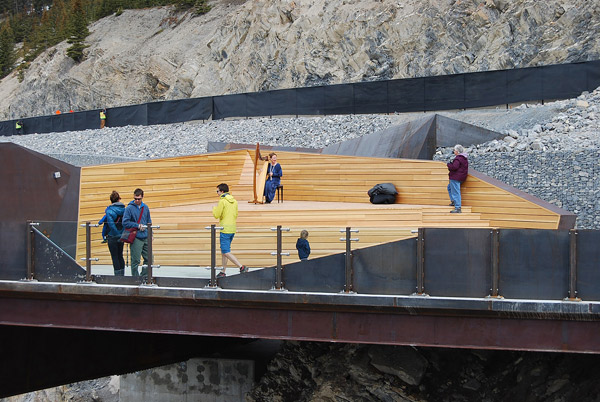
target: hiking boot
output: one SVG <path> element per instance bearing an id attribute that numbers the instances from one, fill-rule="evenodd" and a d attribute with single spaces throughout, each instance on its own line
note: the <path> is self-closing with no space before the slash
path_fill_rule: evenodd
<path id="1" fill-rule="evenodd" d="M 453 210 L 449 212 L 451 213 L 461 213 L 461 208 L 459 207 L 458 207 Z"/>
<path id="2" fill-rule="evenodd" d="M 451 201 L 449 205 L 450 206 L 455 206 L 455 202 L 453 201 Z"/>
<path id="3" fill-rule="evenodd" d="M 243 264 L 241 268 L 240 266 L 240 273 L 245 273 L 249 272 L 249 268 L 246 266 L 244 265 Z"/>
<path id="4" fill-rule="evenodd" d="M 218 279 L 226 277 L 226 273 L 222 272 L 219 272 L 216 276 L 217 280 Z"/>

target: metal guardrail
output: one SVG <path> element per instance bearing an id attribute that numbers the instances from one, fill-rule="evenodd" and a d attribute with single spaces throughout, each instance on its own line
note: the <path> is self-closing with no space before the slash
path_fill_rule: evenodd
<path id="1" fill-rule="evenodd" d="M 338 240 L 345 242 L 346 251 L 302 262 L 284 263 L 282 257 L 290 255 L 283 247 L 282 234 L 290 229 L 279 226 L 268 229 L 276 234 L 276 251 L 269 253 L 275 257 L 274 265 L 261 271 L 273 270 L 273 276 L 267 273 L 240 277 L 234 276 L 223 282 L 225 288 L 246 289 L 265 289 L 266 283 L 273 290 L 295 290 L 372 294 L 386 294 L 453 297 L 476 297 L 571 301 L 600 300 L 600 251 L 597 245 L 600 241 L 600 231 L 574 229 L 569 231 L 518 229 L 451 229 L 421 228 L 415 233 L 417 238 L 354 249 L 350 243 L 360 241 L 351 235 L 359 230 L 348 227 L 339 231 L 346 234 Z M 27 267 L 26 280 L 46 280 L 51 269 L 60 269 L 59 264 L 46 262 L 55 256 L 43 254 L 49 247 L 59 248 L 52 243 L 39 243 L 38 237 L 47 237 L 37 229 L 40 223 L 27 222 Z M 212 225 L 204 229 L 210 229 L 211 274 L 207 284 L 203 278 L 173 278 L 169 283 L 161 276 L 162 285 L 154 275 L 155 261 L 153 241 L 155 226 L 149 228 L 149 240 L 146 284 L 162 286 L 183 286 L 187 281 L 192 288 L 202 283 L 209 288 L 223 287 L 216 279 L 216 231 L 223 228 Z M 98 275 L 93 275 L 92 261 L 98 261 L 92 254 L 90 228 L 97 226 L 86 222 L 85 282 L 95 281 Z M 263 242 L 266 237 L 251 235 L 250 239 Z M 58 275 L 56 280 L 70 277 Z"/>

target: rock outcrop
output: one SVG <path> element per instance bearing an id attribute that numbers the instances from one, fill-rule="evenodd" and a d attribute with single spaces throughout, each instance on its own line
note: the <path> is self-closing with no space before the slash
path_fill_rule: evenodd
<path id="1" fill-rule="evenodd" d="M 506 69 L 600 59 L 600 3 L 586 0 L 551 0 L 543 2 L 534 0 L 403 0 L 367 0 L 247 1 L 215 0 L 211 11 L 203 16 L 177 13 L 168 7 L 140 10 L 127 10 L 118 16 L 112 15 L 91 25 L 84 61 L 76 65 L 65 53 L 68 44 L 62 43 L 40 55 L 25 72 L 22 83 L 14 73 L 0 82 L 0 118 L 5 119 L 50 114 L 57 110 L 83 110 L 165 100 L 316 85 Z"/>

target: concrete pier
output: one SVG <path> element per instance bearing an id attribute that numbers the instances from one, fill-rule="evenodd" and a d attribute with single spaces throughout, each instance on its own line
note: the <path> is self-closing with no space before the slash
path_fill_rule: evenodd
<path id="1" fill-rule="evenodd" d="M 186 361 L 120 376 L 119 401 L 144 402 L 196 401 L 219 402 L 244 401 L 246 393 L 250 391 L 254 384 L 254 361 L 250 360 L 224 359 L 197 358 Z"/>

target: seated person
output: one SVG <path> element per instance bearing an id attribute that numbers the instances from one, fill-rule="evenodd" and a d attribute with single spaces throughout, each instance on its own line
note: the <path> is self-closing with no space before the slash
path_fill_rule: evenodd
<path id="1" fill-rule="evenodd" d="M 277 161 L 277 155 L 274 153 L 270 153 L 268 158 L 270 161 L 267 171 L 267 178 L 265 184 L 264 194 L 266 203 L 271 203 L 275 196 L 276 190 L 280 183 L 280 179 L 282 176 L 282 170 L 281 166 Z"/>

